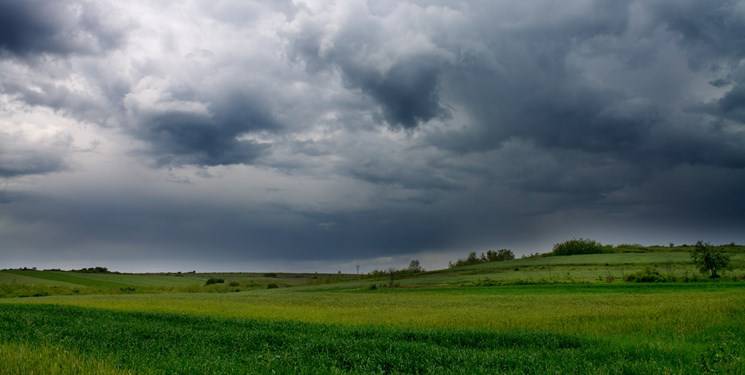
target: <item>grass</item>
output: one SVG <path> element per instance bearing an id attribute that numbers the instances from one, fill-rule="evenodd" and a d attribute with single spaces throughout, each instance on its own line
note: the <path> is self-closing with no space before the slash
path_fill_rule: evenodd
<path id="1" fill-rule="evenodd" d="M 84 357 L 69 350 L 46 344 L 10 344 L 6 343 L 0 345 L 0 375 L 64 375 L 85 374 L 118 375 L 132 374 L 130 372 L 110 367 L 102 361 Z"/>
<path id="2" fill-rule="evenodd" d="M 88 273 L 60 271 L 4 270 L 0 272 L 0 297 L 31 297 L 53 295 L 157 293 L 186 292 L 232 292 L 266 288 L 270 284 L 282 287 L 331 283 L 356 278 L 357 276 L 329 274 L 301 274 L 271 273 L 267 274 L 247 273 L 201 273 L 171 274 L 132 274 L 110 273 Z M 212 277 L 225 279 L 225 284 L 205 285 L 206 281 Z"/>
<path id="3" fill-rule="evenodd" d="M 395 281 L 401 287 L 369 289 L 372 282 L 381 285 L 387 280 L 347 275 L 214 273 L 177 275 L 85 274 L 65 272 L 0 271 L 0 294 L 3 287 L 46 290 L 80 288 L 79 294 L 0 299 L 0 373 L 136 373 L 140 374 L 205 373 L 225 374 L 262 373 L 589 373 L 595 374 L 698 373 L 745 374 L 745 283 L 737 281 L 644 284 L 602 280 L 596 276 L 651 267 L 671 274 L 693 272 L 685 253 L 656 251 L 648 253 L 617 253 L 559 257 L 540 257 L 475 265 L 413 275 Z M 742 273 L 745 259 L 737 252 L 728 277 Z M 204 281 L 211 277 L 224 279 L 226 283 L 204 286 Z M 484 287 L 483 280 L 497 280 L 499 286 Z M 121 285 L 136 289 L 135 293 L 122 292 Z M 283 286 L 277 289 L 265 288 L 271 282 Z"/>
<path id="4" fill-rule="evenodd" d="M 688 344 L 637 343 L 524 329 L 520 327 L 499 331 L 481 331 L 457 329 L 420 329 L 379 326 L 348 326 L 270 321 L 220 319 L 157 313 L 128 313 L 43 305 L 5 305 L 0 311 L 0 339 L 22 345 L 47 345 L 54 341 L 89 358 L 104 359 L 115 368 L 140 373 L 214 373 L 218 374 L 269 373 L 445 373 L 473 374 L 478 373 L 690 373 L 707 370 L 729 371 L 741 367 L 742 344 L 734 335 L 743 333 L 741 327 L 730 336 Z M 720 352 L 725 354 L 724 358 L 715 357 Z"/>
<path id="5" fill-rule="evenodd" d="M 621 281 L 626 275 L 642 271 L 647 268 L 657 269 L 662 274 L 680 278 L 704 278 L 691 263 L 689 253 L 681 252 L 651 252 L 647 253 L 618 253 L 539 257 L 500 262 L 483 263 L 427 273 L 414 278 L 398 280 L 400 286 L 420 287 L 443 286 L 476 286 L 486 283 L 500 284 L 549 283 L 605 283 L 609 280 Z M 732 254 L 731 270 L 726 274 L 731 278 L 745 278 L 745 253 Z"/>
<path id="6" fill-rule="evenodd" d="M 288 320 L 312 323 L 331 323 L 339 325 L 378 325 L 419 328 L 458 328 L 498 330 L 520 327 L 537 330 L 549 330 L 559 333 L 572 333 L 614 335 L 633 337 L 640 331 L 653 335 L 674 332 L 684 338 L 707 326 L 713 326 L 730 322 L 734 311 L 745 313 L 745 283 L 728 284 L 590 285 L 520 286 L 489 288 L 390 289 L 373 291 L 361 290 L 266 290 L 228 294 L 181 294 L 93 296 L 63 296 L 27 299 L 5 299 L 1 303 L 52 304 L 132 312 L 145 311 L 211 317 L 267 320 Z"/>

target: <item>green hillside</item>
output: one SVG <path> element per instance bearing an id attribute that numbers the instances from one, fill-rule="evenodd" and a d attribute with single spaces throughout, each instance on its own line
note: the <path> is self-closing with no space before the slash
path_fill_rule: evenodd
<path id="1" fill-rule="evenodd" d="M 711 281 L 694 268 L 688 251 L 662 247 L 648 251 L 609 251 L 598 254 L 555 256 L 548 255 L 459 266 L 427 272 L 401 272 L 372 275 L 235 273 L 134 274 L 20 270 L 0 270 L 0 374 L 41 373 L 195 373 L 234 374 L 257 373 L 403 373 L 461 374 L 482 373 L 577 373 L 584 374 L 709 373 L 740 374 L 745 367 L 745 320 L 745 253 L 738 248 L 727 249 L 732 261 L 720 280 Z M 628 276 L 642 272 L 659 275 L 657 282 L 638 282 Z"/>
<path id="2" fill-rule="evenodd" d="M 108 272 L 104 273 L 75 272 L 67 271 L 45 271 L 24 269 L 26 270 L 0 270 L 0 297 L 25 297 L 55 295 L 147 293 L 184 292 L 236 292 L 254 289 L 264 289 L 270 286 L 279 288 L 306 285 L 333 283 L 353 278 L 357 276 L 332 274 L 282 273 L 181 273 L 159 274 L 132 274 Z M 208 279 L 218 279 L 223 281 L 210 285 L 205 285 Z"/>
<path id="3" fill-rule="evenodd" d="M 636 245 L 621 245 L 604 253 L 561 256 L 546 254 L 519 259 L 481 263 L 419 273 L 396 273 L 391 281 L 390 276 L 284 273 L 186 273 L 152 274 L 97 273 L 58 271 L 12 270 L 0 271 L 0 297 L 35 296 L 62 294 L 107 294 L 130 293 L 197 292 L 237 292 L 255 289 L 297 287 L 305 289 L 359 289 L 384 287 L 417 288 L 448 287 L 484 287 L 519 284 L 591 283 L 604 284 L 622 283 L 632 275 L 654 271 L 667 281 L 686 282 L 707 282 L 706 277 L 700 273 L 691 261 L 689 246 L 642 248 Z M 731 260 L 730 265 L 723 275 L 723 281 L 734 281 L 745 279 L 745 246 L 726 247 Z M 221 284 L 205 285 L 209 278 L 223 280 Z"/>

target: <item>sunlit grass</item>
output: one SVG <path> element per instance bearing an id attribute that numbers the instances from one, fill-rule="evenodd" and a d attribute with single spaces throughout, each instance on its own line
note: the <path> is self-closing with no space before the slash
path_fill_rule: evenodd
<path id="1" fill-rule="evenodd" d="M 639 284 L 602 276 L 652 267 L 663 273 L 695 272 L 685 253 L 658 253 L 605 254 L 525 259 L 470 266 L 394 279 L 395 288 L 387 287 L 389 279 L 306 275 L 242 274 L 134 275 L 20 271 L 0 272 L 0 296 L 23 295 L 27 298 L 0 298 L 0 344 L 7 348 L 0 356 L 13 365 L 11 373 L 54 373 L 38 369 L 58 363 L 63 373 L 102 373 L 119 370 L 137 373 L 482 373 L 744 373 L 745 364 L 745 282 L 734 281 Z M 207 277 L 225 278 L 224 284 L 204 285 Z M 736 258 L 729 277 L 743 271 Z M 266 289 L 267 283 L 277 283 L 284 288 Z"/>
<path id="2" fill-rule="evenodd" d="M 110 367 L 100 360 L 88 358 L 69 350 L 41 343 L 28 344 L 8 343 L 1 343 L 0 348 L 0 374 L 5 375 L 72 375 L 87 374 L 116 375 L 131 374 L 131 372 Z"/>
<path id="3" fill-rule="evenodd" d="M 217 374 L 274 373 L 451 373 L 459 374 L 488 373 L 542 374 L 547 373 L 638 373 L 698 373 L 710 369 L 717 372 L 732 373 L 743 365 L 742 326 L 711 326 L 711 335 L 702 335 L 683 340 L 655 340 L 633 341 L 611 337 L 553 333 L 546 330 L 515 326 L 497 331 L 466 329 L 456 327 L 429 329 L 388 326 L 317 324 L 271 320 L 222 319 L 175 314 L 124 312 L 43 305 L 6 305 L 0 306 L 0 340 L 25 345 L 44 344 L 51 341 L 91 358 L 100 358 L 112 367 L 140 373 L 213 373 Z"/>
<path id="4" fill-rule="evenodd" d="M 178 294 L 52 297 L 16 300 L 7 299 L 2 302 L 55 304 L 126 311 L 147 311 L 233 318 L 296 320 L 305 322 L 353 325 L 381 325 L 426 328 L 472 328 L 498 330 L 518 328 L 544 330 L 561 333 L 578 333 L 588 335 L 611 335 L 681 337 L 699 334 L 703 328 L 732 322 L 733 318 L 745 325 L 745 285 L 738 284 L 704 285 L 629 286 L 594 286 L 580 287 L 569 285 L 456 289 L 349 291 L 316 291 L 268 290 L 230 294 Z"/>

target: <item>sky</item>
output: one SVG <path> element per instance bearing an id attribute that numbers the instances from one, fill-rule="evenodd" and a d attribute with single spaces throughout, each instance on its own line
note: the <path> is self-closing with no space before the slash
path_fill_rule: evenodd
<path id="1" fill-rule="evenodd" d="M 0 268 L 26 266 L 71 268 L 97 265 L 125 271 L 168 271 L 191 270 L 355 272 L 404 265 L 416 257 L 430 270 L 473 251 L 511 247 L 518 254 L 548 251 L 555 242 L 582 237 L 609 243 L 669 244 L 702 240 L 714 243 L 745 242 L 745 1 L 640 1 L 406 1 L 402 0 L 286 1 L 146 1 L 0 0 Z"/>

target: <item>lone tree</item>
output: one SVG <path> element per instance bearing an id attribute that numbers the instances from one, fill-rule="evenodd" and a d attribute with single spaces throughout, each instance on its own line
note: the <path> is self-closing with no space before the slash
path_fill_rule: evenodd
<path id="1" fill-rule="evenodd" d="M 411 260 L 407 269 L 407 271 L 414 273 L 424 272 L 424 269 L 420 264 L 419 260 L 415 259 Z"/>
<path id="2" fill-rule="evenodd" d="M 730 257 L 719 248 L 710 245 L 701 241 L 698 241 L 691 253 L 691 258 L 694 263 L 702 273 L 709 274 L 711 279 L 717 279 L 721 276 L 717 272 L 726 269 L 730 261 Z"/>

